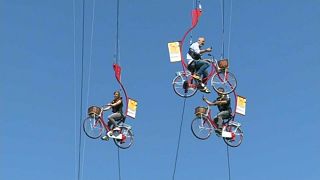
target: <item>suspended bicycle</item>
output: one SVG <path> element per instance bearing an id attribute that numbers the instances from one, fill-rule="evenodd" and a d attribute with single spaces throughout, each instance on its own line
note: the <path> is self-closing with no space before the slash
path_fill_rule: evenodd
<path id="1" fill-rule="evenodd" d="M 208 107 L 198 107 L 195 109 L 195 113 L 196 117 L 193 120 L 191 124 L 191 128 L 193 135 L 199 139 L 204 140 L 208 139 L 213 132 L 215 132 L 217 136 L 222 137 L 224 141 L 228 146 L 235 147 L 239 146 L 242 142 L 243 138 L 243 132 L 240 127 L 241 127 L 241 124 L 237 122 L 233 121 L 233 117 L 232 116 L 229 118 L 224 120 L 222 131 L 218 131 L 218 126 L 216 122 L 211 117 L 211 111 L 210 106 L 206 106 Z"/>
<path id="2" fill-rule="evenodd" d="M 232 92 L 236 89 L 237 83 L 237 81 L 233 73 L 229 72 L 228 67 L 228 61 L 229 60 L 225 59 L 218 61 L 215 59 L 210 55 L 208 55 L 212 57 L 208 59 L 203 59 L 206 61 L 210 63 L 212 68 L 210 73 L 207 77 L 202 80 L 202 82 L 198 80 L 193 78 L 194 68 L 189 69 L 191 70 L 186 71 L 182 71 L 176 72 L 176 76 L 172 81 L 174 92 L 181 97 L 187 98 L 192 96 L 197 92 L 199 88 L 202 88 L 202 83 L 206 84 L 211 77 L 211 85 L 216 92 L 218 92 L 218 89 L 222 87 L 226 91 L 222 94 L 228 94 Z"/>
<path id="3" fill-rule="evenodd" d="M 102 107 L 92 106 L 88 108 L 88 117 L 84 120 L 83 124 L 83 128 L 86 135 L 91 138 L 94 139 L 100 138 L 103 132 L 108 136 L 108 137 L 113 139 L 115 144 L 120 148 L 124 149 L 128 148 L 132 145 L 133 141 L 133 134 L 131 126 L 128 125 L 124 123 L 125 119 L 125 117 L 124 117 L 118 122 L 118 126 L 117 127 L 113 129 L 112 133 L 107 133 L 112 130 L 105 122 L 103 118 L 103 112 L 110 109 L 110 106 L 106 107 Z"/>

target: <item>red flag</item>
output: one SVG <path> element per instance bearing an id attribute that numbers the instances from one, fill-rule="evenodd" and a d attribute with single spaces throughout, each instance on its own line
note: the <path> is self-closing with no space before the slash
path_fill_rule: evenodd
<path id="1" fill-rule="evenodd" d="M 201 11 L 202 13 L 201 9 L 197 8 L 197 9 L 192 10 L 192 26 L 195 26 L 198 22 L 200 15 L 201 17 Z"/>
<path id="2" fill-rule="evenodd" d="M 113 68 L 115 72 L 115 76 L 118 81 L 120 82 L 121 80 L 121 67 L 117 64 L 113 64 Z"/>

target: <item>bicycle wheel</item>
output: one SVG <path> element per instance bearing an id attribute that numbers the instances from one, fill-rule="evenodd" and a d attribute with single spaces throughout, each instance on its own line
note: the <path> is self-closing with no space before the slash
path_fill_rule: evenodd
<path id="1" fill-rule="evenodd" d="M 93 117 L 89 117 L 85 119 L 83 123 L 83 127 L 85 134 L 89 137 L 93 139 L 96 139 L 100 137 L 104 128 L 100 120 L 101 119 L 91 118 Z"/>
<path id="2" fill-rule="evenodd" d="M 114 143 L 120 148 L 125 149 L 129 148 L 132 145 L 133 141 L 133 135 L 132 130 L 127 128 L 128 127 L 118 127 L 122 130 L 118 131 L 113 130 L 115 131 L 113 132 L 116 137 L 118 133 L 119 134 L 122 134 L 123 138 L 119 140 L 120 139 L 114 139 Z"/>
<path id="3" fill-rule="evenodd" d="M 243 133 L 240 127 L 238 126 L 233 125 L 229 125 L 226 127 L 226 131 L 229 132 L 231 132 L 233 137 L 232 138 L 228 138 L 224 137 L 223 139 L 225 143 L 229 146 L 233 147 L 237 147 L 242 143 L 243 137 Z"/>
<path id="4" fill-rule="evenodd" d="M 193 135 L 199 139 L 204 140 L 208 138 L 211 134 L 213 130 L 213 126 L 212 125 L 208 119 L 207 117 L 203 116 L 199 117 L 194 118 L 191 124 L 191 128 Z"/>
<path id="5" fill-rule="evenodd" d="M 237 83 L 237 81 L 234 75 L 230 72 L 226 72 L 222 71 L 214 75 L 211 80 L 211 84 L 215 91 L 218 92 L 218 88 L 222 88 L 221 87 L 225 90 L 223 94 L 228 94 L 232 92 L 236 89 Z"/>
<path id="6" fill-rule="evenodd" d="M 190 86 L 188 83 L 188 79 L 190 75 L 187 75 L 183 73 L 180 73 L 182 74 L 176 76 L 172 82 L 174 91 L 178 96 L 186 98 L 193 96 L 197 91 L 198 90 L 196 84 L 192 84 L 192 87 L 188 87 Z M 195 83 L 196 83 L 194 79 L 192 82 Z"/>

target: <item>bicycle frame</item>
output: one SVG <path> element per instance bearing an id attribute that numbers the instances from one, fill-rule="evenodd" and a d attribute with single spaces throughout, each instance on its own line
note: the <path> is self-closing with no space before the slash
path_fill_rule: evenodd
<path id="1" fill-rule="evenodd" d="M 103 109 L 101 112 L 101 113 L 98 118 L 100 118 L 98 119 L 102 122 L 102 126 L 103 125 L 105 130 L 108 132 L 112 129 L 107 125 L 107 122 L 106 124 L 103 117 L 104 111 Z"/>
<path id="2" fill-rule="evenodd" d="M 213 120 L 211 114 L 211 109 L 209 105 L 207 105 L 208 110 L 206 114 L 205 113 L 205 117 L 207 117 L 212 126 L 213 126 L 214 130 L 218 129 L 218 125 L 214 122 L 214 118 Z M 222 137 L 235 138 L 235 134 L 233 132 L 229 132 L 225 131 L 226 127 L 228 126 L 224 124 L 222 130 Z M 230 124 L 240 127 L 241 125 L 241 124 L 232 120 L 227 123 Z"/>
<path id="3" fill-rule="evenodd" d="M 205 61 L 209 62 L 211 65 L 211 70 L 207 77 L 203 79 L 205 84 L 207 83 L 209 79 L 211 79 L 213 75 L 218 74 L 219 70 L 220 70 L 219 66 L 216 64 L 218 64 L 216 59 L 212 58 L 213 59 L 202 59 Z M 196 88 L 194 84 L 192 82 L 194 79 L 191 75 L 188 80 L 188 85 L 189 87 Z M 225 69 L 225 75 L 223 80 L 219 75 L 218 76 L 221 82 L 225 82 L 226 80 L 227 78 L 228 80 L 228 75 L 227 70 L 229 69 Z M 189 70 L 188 72 L 183 72 L 186 74 L 190 74 L 188 73 L 192 74 Z"/>
<path id="4" fill-rule="evenodd" d="M 208 110 L 206 114 L 205 113 L 205 117 L 207 117 L 209 121 L 214 128 L 214 129 L 218 129 L 218 125 L 214 122 L 214 119 L 212 119 L 211 114 L 211 109 L 209 105 L 207 105 Z"/>

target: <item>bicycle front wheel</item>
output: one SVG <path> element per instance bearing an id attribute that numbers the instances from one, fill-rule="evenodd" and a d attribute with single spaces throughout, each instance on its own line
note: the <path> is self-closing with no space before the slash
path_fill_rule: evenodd
<path id="1" fill-rule="evenodd" d="M 230 138 L 228 138 L 224 137 L 223 139 L 225 143 L 229 146 L 233 147 L 237 147 L 242 143 L 243 137 L 243 133 L 240 127 L 238 126 L 233 125 L 229 125 L 226 127 L 226 131 L 232 133 L 232 137 Z"/>
<path id="2" fill-rule="evenodd" d="M 190 86 L 188 82 L 188 76 L 185 74 L 180 74 L 175 77 L 172 83 L 173 83 L 173 87 L 174 91 L 178 96 L 186 98 L 193 96 L 197 91 L 198 90 L 195 83 Z"/>
<path id="3" fill-rule="evenodd" d="M 85 119 L 83 123 L 83 129 L 86 135 L 91 138 L 94 139 L 95 139 L 99 138 L 102 134 L 103 128 L 104 128 L 99 118 L 98 118 L 89 117 Z"/>
<path id="4" fill-rule="evenodd" d="M 121 130 L 117 132 L 115 131 L 114 130 L 114 134 L 122 134 L 122 139 L 114 139 L 114 143 L 120 148 L 122 149 L 126 149 L 130 147 L 132 145 L 133 141 L 133 135 L 132 130 L 126 127 L 119 127 L 120 129 Z"/>
<path id="5" fill-rule="evenodd" d="M 213 130 L 213 126 L 212 125 L 208 119 L 208 118 L 204 116 L 199 116 L 201 117 L 197 117 L 192 121 L 191 126 L 191 128 L 193 135 L 199 139 L 204 140 L 208 139 L 211 134 Z"/>
<path id="6" fill-rule="evenodd" d="M 222 88 L 224 89 L 224 93 L 222 94 L 228 94 L 232 92 L 236 89 L 237 83 L 237 81 L 234 75 L 230 72 L 220 71 L 222 72 L 217 73 L 213 76 L 211 80 L 211 84 L 215 91 L 218 92 L 218 88 Z"/>

